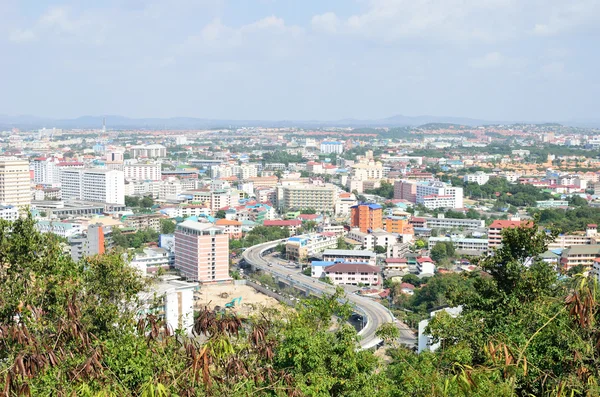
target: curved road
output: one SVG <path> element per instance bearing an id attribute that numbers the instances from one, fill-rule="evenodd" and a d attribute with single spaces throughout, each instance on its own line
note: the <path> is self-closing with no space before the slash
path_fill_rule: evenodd
<path id="1" fill-rule="evenodd" d="M 276 247 L 282 240 L 256 245 L 247 249 L 243 254 L 243 257 L 247 263 L 254 267 L 272 274 L 281 279 L 317 294 L 331 294 L 335 293 L 335 287 L 305 275 L 299 273 L 295 270 L 279 265 L 276 261 L 270 262 L 263 258 L 263 253 Z M 366 324 L 359 334 L 361 338 L 360 344 L 362 348 L 368 348 L 376 346 L 382 340 L 374 335 L 381 324 L 396 322 L 389 310 L 380 304 L 369 298 L 356 295 L 349 286 L 343 286 L 346 292 L 346 299 L 353 304 L 357 312 L 363 315 L 366 320 Z M 411 330 L 403 324 L 398 324 L 401 332 L 400 342 L 414 347 L 416 340 Z"/>

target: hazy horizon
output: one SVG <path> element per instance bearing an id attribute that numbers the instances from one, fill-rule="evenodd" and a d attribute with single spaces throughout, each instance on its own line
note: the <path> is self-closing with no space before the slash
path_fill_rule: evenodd
<path id="1" fill-rule="evenodd" d="M 596 99 L 600 93 L 600 77 L 594 69 L 600 59 L 596 46 L 600 36 L 600 3 L 594 0 L 548 1 L 485 0 L 475 1 L 445 0 L 344 0 L 318 1 L 266 0 L 244 1 L 208 0 L 140 1 L 107 0 L 101 4 L 65 0 L 30 3 L 7 0 L 0 3 L 0 50 L 4 55 L 0 68 L 3 78 L 0 114 L 37 116 L 43 118 L 70 119 L 88 115 L 116 115 L 131 118 L 163 118 L 184 117 L 227 120 L 375 120 L 401 115 L 416 117 L 424 115 L 494 121 L 540 121 L 598 120 Z"/>

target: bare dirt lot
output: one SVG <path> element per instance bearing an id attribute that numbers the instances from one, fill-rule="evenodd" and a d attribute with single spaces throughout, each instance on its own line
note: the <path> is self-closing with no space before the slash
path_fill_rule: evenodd
<path id="1" fill-rule="evenodd" d="M 224 308 L 226 303 L 230 303 L 233 299 L 241 297 L 241 305 L 236 302 L 232 310 L 242 315 L 247 315 L 258 312 L 261 307 L 281 307 L 280 303 L 275 299 L 265 295 L 246 285 L 223 284 L 225 285 L 203 285 L 195 295 L 198 298 L 194 301 L 197 309 L 207 306 L 212 310 L 217 306 Z"/>

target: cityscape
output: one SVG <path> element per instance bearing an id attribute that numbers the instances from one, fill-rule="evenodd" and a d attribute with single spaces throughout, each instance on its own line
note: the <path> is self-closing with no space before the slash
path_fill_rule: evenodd
<path id="1" fill-rule="evenodd" d="M 0 71 L 7 80 L 0 103 L 0 396 L 342 396 L 600 396 L 600 123 L 596 105 L 600 84 L 589 67 L 595 63 L 598 26 L 600 8 L 590 1 L 537 3 L 374 0 L 299 4 L 288 1 L 138 3 L 89 6 L 76 1 L 49 5 L 0 4 L 0 50 L 8 55 Z M 32 57 L 47 66 L 31 71 Z"/>

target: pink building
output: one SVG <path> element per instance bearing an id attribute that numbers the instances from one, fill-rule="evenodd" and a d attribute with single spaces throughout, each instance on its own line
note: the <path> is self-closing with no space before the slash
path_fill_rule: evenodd
<path id="1" fill-rule="evenodd" d="M 350 263 L 340 263 L 329 266 L 325 269 L 325 273 L 333 283 L 335 285 L 345 284 L 346 285 L 354 285 L 363 284 L 366 286 L 380 285 L 380 279 L 379 275 L 380 269 L 376 266 L 366 264 Z"/>
<path id="2" fill-rule="evenodd" d="M 406 200 L 415 204 L 416 200 L 417 186 L 415 182 L 411 181 L 402 180 L 400 181 L 394 181 L 394 199 L 399 199 Z"/>
<path id="3" fill-rule="evenodd" d="M 202 283 L 211 283 L 230 280 L 229 271 L 229 236 L 225 233 L 223 228 L 206 223 L 200 223 L 192 221 L 185 221 L 178 225 L 174 234 L 175 244 L 175 268 L 180 270 L 182 274 L 189 280 L 198 281 Z"/>

